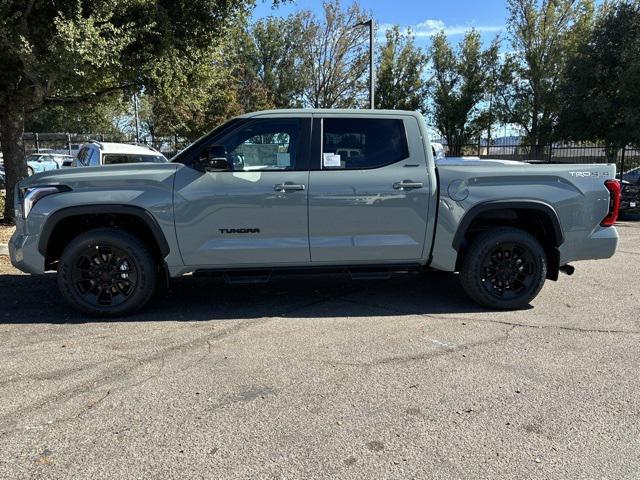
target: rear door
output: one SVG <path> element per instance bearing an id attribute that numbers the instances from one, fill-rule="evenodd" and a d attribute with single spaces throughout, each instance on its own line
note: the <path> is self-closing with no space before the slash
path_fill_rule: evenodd
<path id="1" fill-rule="evenodd" d="M 363 263 L 387 263 L 419 261 L 423 255 L 428 214 L 430 184 L 423 142 L 417 119 L 411 116 L 381 116 L 325 116 L 314 120 L 314 148 L 319 154 L 312 165 L 309 182 L 309 226 L 311 257 L 312 262 L 336 264 Z"/>
<path id="2" fill-rule="evenodd" d="M 176 173 L 174 202 L 176 228 L 181 254 L 186 265 L 223 267 L 228 268 L 267 265 L 304 265 L 310 262 L 308 235 L 308 171 L 310 126 L 310 115 L 306 117 L 255 118 L 213 140 L 216 145 L 224 145 L 228 161 L 233 164 L 233 171 L 203 173 L 188 167 L 180 168 Z"/>

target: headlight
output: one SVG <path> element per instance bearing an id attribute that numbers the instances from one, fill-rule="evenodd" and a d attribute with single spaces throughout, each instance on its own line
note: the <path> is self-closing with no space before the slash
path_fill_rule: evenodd
<path id="1" fill-rule="evenodd" d="M 70 188 L 65 186 L 41 186 L 37 187 L 25 188 L 22 195 L 23 200 L 22 201 L 24 219 L 26 219 L 34 205 L 41 199 L 49 195 L 71 190 Z"/>

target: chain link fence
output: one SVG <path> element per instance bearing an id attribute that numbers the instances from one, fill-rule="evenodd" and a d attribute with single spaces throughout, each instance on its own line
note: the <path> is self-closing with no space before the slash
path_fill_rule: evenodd
<path id="1" fill-rule="evenodd" d="M 53 133 L 24 133 L 23 138 L 25 156 L 31 153 L 52 151 L 61 154 L 75 155 L 83 144 L 91 141 L 125 143 L 131 144 L 135 143 L 135 136 L 127 134 L 101 134 L 103 133 L 89 134 Z M 141 140 L 139 143 L 151 146 L 160 152 L 168 158 L 170 158 L 178 152 L 186 147 L 190 142 L 186 139 L 174 135 Z"/>

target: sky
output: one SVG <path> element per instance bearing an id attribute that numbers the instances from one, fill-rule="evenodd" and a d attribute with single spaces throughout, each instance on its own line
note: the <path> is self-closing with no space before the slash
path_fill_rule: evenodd
<path id="1" fill-rule="evenodd" d="M 423 47 L 429 44 L 429 37 L 443 29 L 454 43 L 458 42 L 468 28 L 475 27 L 481 34 L 486 44 L 502 31 L 504 37 L 504 28 L 506 21 L 506 2 L 502 0 L 447 0 L 443 1 L 427 0 L 359 0 L 360 5 L 366 10 L 372 11 L 374 19 L 382 26 L 396 24 L 405 28 L 410 26 L 416 37 L 416 42 Z M 253 16 L 256 19 L 272 15 L 285 16 L 299 9 L 309 9 L 320 13 L 322 4 L 321 0 L 298 0 L 275 9 L 271 9 L 269 0 L 259 1 Z M 351 0 L 342 0 L 343 5 L 349 5 Z"/>

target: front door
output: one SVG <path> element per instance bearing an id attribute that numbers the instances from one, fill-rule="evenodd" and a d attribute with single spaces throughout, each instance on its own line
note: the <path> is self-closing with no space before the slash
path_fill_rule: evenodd
<path id="1" fill-rule="evenodd" d="M 310 173 L 309 202 L 309 225 L 311 256 L 312 262 L 336 264 L 367 263 L 412 263 L 423 258 L 429 203 L 430 185 L 426 158 L 420 128 L 414 116 L 402 118 L 381 115 L 377 117 L 362 117 L 328 116 L 322 119 L 321 135 L 315 135 L 315 148 L 322 153 Z"/>
<path id="2" fill-rule="evenodd" d="M 186 265 L 218 267 L 249 267 L 269 264 L 300 265 L 310 262 L 308 235 L 308 213 L 307 209 L 310 118 L 284 118 L 252 119 L 213 141 L 216 145 L 224 145 L 232 171 L 202 173 L 189 167 L 183 167 L 177 171 L 174 197 L 176 229 L 181 253 Z"/>

